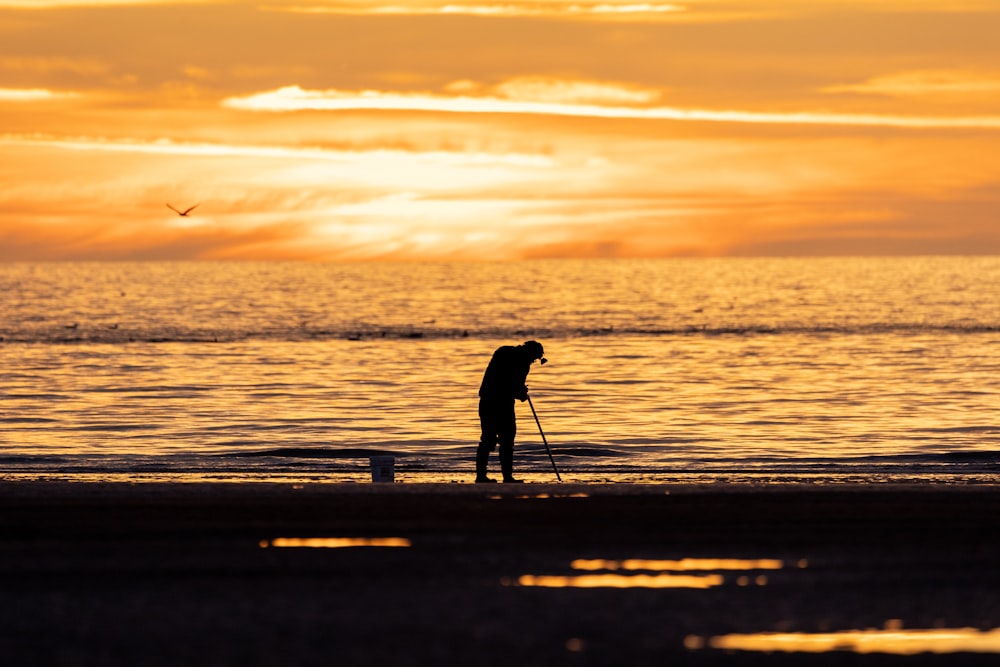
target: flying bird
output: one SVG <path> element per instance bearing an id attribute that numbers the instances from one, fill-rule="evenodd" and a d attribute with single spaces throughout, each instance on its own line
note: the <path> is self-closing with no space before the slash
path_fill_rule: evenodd
<path id="1" fill-rule="evenodd" d="M 169 202 L 165 205 L 182 217 L 188 217 L 189 213 L 201 204 L 200 203 L 190 207 L 183 211 L 179 210 L 173 206 Z"/>

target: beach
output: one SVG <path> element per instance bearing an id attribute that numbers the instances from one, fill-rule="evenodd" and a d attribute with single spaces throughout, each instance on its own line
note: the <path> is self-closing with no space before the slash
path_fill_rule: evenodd
<path id="1" fill-rule="evenodd" d="M 995 528 L 1000 509 L 1000 488 L 994 485 L 636 484 L 450 484 L 110 483 L 11 481 L 0 483 L 0 651 L 8 665 L 189 665 L 474 664 L 478 665 L 647 664 L 988 664 L 992 633 L 1000 624 L 1000 539 Z M 961 630 L 974 641 L 961 652 L 901 654 L 890 639 L 937 630 Z M 730 649 L 732 638 L 754 636 L 833 637 L 837 651 Z M 847 632 L 872 631 L 884 648 L 861 654 Z"/>

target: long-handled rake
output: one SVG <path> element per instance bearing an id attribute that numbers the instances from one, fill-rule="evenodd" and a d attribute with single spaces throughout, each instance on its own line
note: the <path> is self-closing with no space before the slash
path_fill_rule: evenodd
<path id="1" fill-rule="evenodd" d="M 536 412 L 530 397 L 528 395 L 528 402 L 539 430 L 539 431 L 558 481 L 561 482 L 561 478 L 550 449 Z"/>

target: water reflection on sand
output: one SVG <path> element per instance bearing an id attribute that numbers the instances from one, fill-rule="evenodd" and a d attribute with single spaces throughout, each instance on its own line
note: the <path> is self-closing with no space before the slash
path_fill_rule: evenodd
<path id="1" fill-rule="evenodd" d="M 607 574 L 592 574 L 588 575 L 562 576 L 553 575 L 545 576 L 523 575 L 516 580 L 517 585 L 527 587 L 558 588 L 684 588 L 705 589 L 720 585 L 724 582 L 722 575 L 629 575 Z"/>
<path id="2" fill-rule="evenodd" d="M 745 559 L 685 558 L 680 560 L 640 559 L 608 560 L 604 559 L 577 559 L 571 562 L 571 568 L 589 574 L 559 575 L 540 575 L 526 574 L 514 579 L 504 579 L 501 583 L 506 586 L 554 588 L 678 588 L 705 589 L 723 585 L 727 579 L 716 571 L 734 571 L 749 572 L 757 570 L 779 570 L 786 566 L 783 561 L 775 559 Z M 743 575 L 732 580 L 739 586 L 747 586 L 752 582 L 759 586 L 767 585 L 767 577 L 760 575 L 753 578 Z M 696 572 L 703 572 L 707 574 L 671 574 L 675 572 Z M 806 567 L 807 563 L 803 560 L 797 563 L 797 567 Z M 623 570 L 631 573 L 621 575 Z"/>
<path id="3" fill-rule="evenodd" d="M 375 547 L 389 548 L 410 547 L 412 542 L 406 538 L 390 537 L 375 538 L 371 537 L 337 537 L 315 538 L 292 538 L 284 537 L 271 540 L 262 540 L 259 545 L 262 548 L 272 547 L 277 548 L 342 548 Z"/>
<path id="4" fill-rule="evenodd" d="M 972 628 L 951 629 L 915 629 L 853 630 L 829 633 L 778 633 L 734 634 L 705 638 L 690 636 L 685 639 L 685 646 L 690 649 L 710 648 L 714 649 L 771 652 L 788 652 L 821 653 L 837 651 L 848 651 L 861 654 L 876 653 L 903 655 L 913 655 L 923 653 L 935 653 L 939 654 L 964 652 L 983 653 L 1000 653 L 1000 629 L 985 631 Z"/>
<path id="5" fill-rule="evenodd" d="M 736 559 L 713 559 L 686 558 L 679 560 L 664 560 L 630 559 L 618 561 L 614 560 L 592 559 L 579 559 L 572 562 L 573 569 L 582 570 L 641 570 L 664 571 L 701 571 L 724 570 L 778 570 L 784 567 L 783 561 L 775 559 L 760 559 L 756 560 Z M 800 567 L 806 566 L 802 561 Z"/>

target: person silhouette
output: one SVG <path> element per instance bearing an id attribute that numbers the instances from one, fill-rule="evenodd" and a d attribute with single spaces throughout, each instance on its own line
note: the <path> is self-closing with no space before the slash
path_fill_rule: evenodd
<path id="1" fill-rule="evenodd" d="M 528 397 L 526 379 L 533 361 L 540 359 L 545 363 L 543 346 L 536 341 L 531 340 L 517 346 L 503 346 L 495 350 L 485 371 L 479 392 L 479 414 L 481 426 L 481 438 L 478 446 L 476 460 L 476 483 L 490 483 L 495 482 L 487 474 L 489 456 L 499 442 L 499 457 L 504 483 L 521 483 L 513 475 L 513 450 L 516 431 L 514 400 L 526 401 Z"/>

